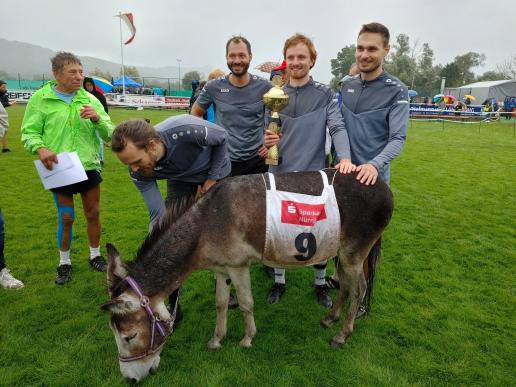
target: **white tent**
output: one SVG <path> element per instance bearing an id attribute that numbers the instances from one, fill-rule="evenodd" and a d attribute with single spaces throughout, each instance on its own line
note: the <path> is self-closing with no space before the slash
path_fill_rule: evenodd
<path id="1" fill-rule="evenodd" d="M 476 99 L 475 103 L 479 104 L 488 99 L 494 98 L 499 101 L 503 101 L 506 96 L 516 96 L 516 80 L 501 80 L 497 81 L 486 81 L 474 83 L 457 88 L 444 88 L 444 95 L 452 95 L 458 99 L 462 99 L 464 95 L 468 94 L 473 95 Z"/>

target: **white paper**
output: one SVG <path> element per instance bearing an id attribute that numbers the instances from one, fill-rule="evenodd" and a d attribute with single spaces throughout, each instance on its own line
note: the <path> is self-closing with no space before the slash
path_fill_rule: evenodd
<path id="1" fill-rule="evenodd" d="M 34 161 L 37 170 L 45 189 L 50 189 L 64 186 L 80 182 L 81 181 L 87 180 L 87 176 L 83 166 L 76 152 L 65 152 L 57 155 L 58 160 L 58 164 L 53 163 L 53 168 L 51 171 L 47 169 L 39 159 Z"/>

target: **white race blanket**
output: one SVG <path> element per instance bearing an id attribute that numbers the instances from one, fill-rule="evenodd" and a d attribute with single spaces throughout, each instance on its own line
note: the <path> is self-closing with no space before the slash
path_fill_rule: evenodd
<path id="1" fill-rule="evenodd" d="M 287 266 L 298 266 L 303 262 L 310 260 L 314 264 L 327 259 L 336 255 L 339 247 L 340 233 L 340 216 L 333 186 L 328 184 L 326 172 L 320 171 L 324 186 L 321 196 L 317 196 L 281 191 L 276 190 L 274 175 L 269 173 L 270 188 L 266 193 L 266 235 L 265 248 L 263 257 L 265 261 L 271 263 L 275 262 Z"/>

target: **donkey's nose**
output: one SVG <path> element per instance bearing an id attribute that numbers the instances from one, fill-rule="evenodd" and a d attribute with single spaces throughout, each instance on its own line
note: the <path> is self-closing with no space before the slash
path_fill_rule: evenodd
<path id="1" fill-rule="evenodd" d="M 126 378 L 126 381 L 131 384 L 135 384 L 139 381 L 135 378 L 128 378 L 130 377 Z"/>

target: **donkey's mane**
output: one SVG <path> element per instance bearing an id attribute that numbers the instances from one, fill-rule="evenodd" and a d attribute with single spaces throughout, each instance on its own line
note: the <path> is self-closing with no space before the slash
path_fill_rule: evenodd
<path id="1" fill-rule="evenodd" d="M 138 250 L 135 261 L 141 259 L 157 242 L 168 230 L 175 223 L 186 213 L 195 202 L 195 196 L 191 196 L 190 198 L 179 201 L 174 201 L 172 205 L 166 209 L 165 214 L 161 217 L 148 235 L 143 243 Z"/>

